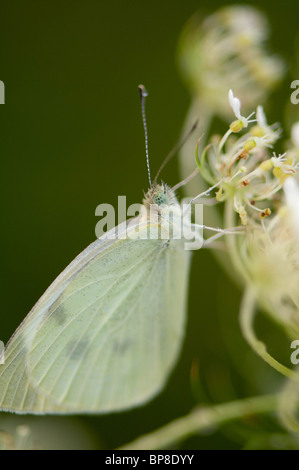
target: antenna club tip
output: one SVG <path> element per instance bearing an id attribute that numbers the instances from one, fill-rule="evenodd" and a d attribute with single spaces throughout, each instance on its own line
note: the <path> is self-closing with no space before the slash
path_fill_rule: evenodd
<path id="1" fill-rule="evenodd" d="M 143 86 L 145 85 L 140 84 L 138 87 L 139 91 L 141 96 L 144 97 L 148 96 L 148 93 L 145 87 Z"/>

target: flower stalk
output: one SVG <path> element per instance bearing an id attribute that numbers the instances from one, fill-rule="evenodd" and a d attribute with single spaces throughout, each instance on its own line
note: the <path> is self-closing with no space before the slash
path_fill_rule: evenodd
<path id="1" fill-rule="evenodd" d="M 196 434 L 203 433 L 211 433 L 226 423 L 245 418 L 270 413 L 276 410 L 278 401 L 277 395 L 265 395 L 263 396 L 253 397 L 213 406 L 198 407 L 185 416 L 175 420 L 164 426 L 129 443 L 119 448 L 119 450 L 145 450 L 168 449 Z"/>

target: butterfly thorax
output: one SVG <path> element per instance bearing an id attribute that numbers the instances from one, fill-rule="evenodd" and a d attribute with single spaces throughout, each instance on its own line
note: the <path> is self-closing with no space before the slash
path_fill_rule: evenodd
<path id="1" fill-rule="evenodd" d="M 156 206 L 158 213 L 160 208 L 167 206 L 178 205 L 178 202 L 175 196 L 174 192 L 169 186 L 162 182 L 161 185 L 156 183 L 153 184 L 146 194 L 144 200 L 143 198 L 143 203 L 146 209 L 149 210 L 151 206 Z"/>
<path id="2" fill-rule="evenodd" d="M 165 231 L 162 238 L 173 238 L 173 234 L 174 230 L 180 230 L 182 215 L 181 209 L 179 204 L 172 189 L 164 183 L 158 184 L 154 183 L 145 196 L 141 210 L 141 220 L 146 220 L 154 225 L 158 223 L 162 231 Z"/>

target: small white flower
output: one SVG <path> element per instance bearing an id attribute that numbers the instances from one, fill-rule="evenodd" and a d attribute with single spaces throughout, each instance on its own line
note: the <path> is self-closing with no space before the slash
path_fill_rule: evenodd
<path id="1" fill-rule="evenodd" d="M 269 125 L 267 122 L 266 116 L 263 107 L 259 105 L 257 108 L 256 115 L 257 125 L 254 129 L 253 127 L 252 133 L 257 135 L 261 137 L 262 135 L 266 136 L 267 134 L 267 141 L 270 145 L 271 144 L 275 143 L 279 138 L 281 134 L 281 129 L 280 129 L 278 124 Z"/>
<path id="2" fill-rule="evenodd" d="M 254 122 L 256 121 L 254 120 L 250 120 L 250 118 L 254 113 L 254 112 L 250 114 L 247 118 L 241 115 L 241 104 L 240 100 L 236 97 L 235 98 L 231 89 L 230 89 L 228 94 L 229 102 L 237 119 L 242 123 L 243 127 L 247 127 L 249 123 Z"/>
<path id="3" fill-rule="evenodd" d="M 271 160 L 274 168 L 278 168 L 283 170 L 285 174 L 289 174 L 292 175 L 296 172 L 299 167 L 299 163 L 297 163 L 294 161 L 289 161 L 289 160 L 287 156 L 287 152 L 281 155 L 277 156 L 275 152 L 273 152 L 273 156 Z"/>
<path id="4" fill-rule="evenodd" d="M 267 126 L 267 122 L 265 114 L 262 106 L 259 105 L 257 108 L 256 115 L 258 126 L 263 127 L 261 128 L 266 128 Z"/>
<path id="5" fill-rule="evenodd" d="M 252 151 L 254 152 L 259 149 L 262 149 L 266 147 L 270 148 L 274 148 L 272 146 L 268 135 L 266 135 L 262 137 L 251 137 L 244 142 L 245 143 L 242 142 L 241 144 L 247 153 L 248 152 Z"/>
<path id="6" fill-rule="evenodd" d="M 277 156 L 275 152 L 273 152 L 273 156 L 271 160 L 272 160 L 273 166 L 276 168 L 280 168 L 284 166 L 285 166 L 286 157 L 287 153 L 285 151 L 285 153 L 278 156 Z"/>
<path id="7" fill-rule="evenodd" d="M 235 97 L 234 96 L 232 91 L 230 88 L 229 93 L 229 102 L 233 110 L 236 117 L 241 120 L 242 118 L 241 114 L 240 113 L 241 103 L 239 99 Z"/>
<path id="8" fill-rule="evenodd" d="M 283 187 L 286 199 L 286 202 L 290 212 L 291 222 L 292 220 L 293 227 L 297 236 L 299 237 L 299 187 L 294 177 L 288 177 L 284 183 Z"/>
<path id="9" fill-rule="evenodd" d="M 271 145 L 271 140 L 269 135 L 268 134 L 262 137 L 254 137 L 253 140 L 255 141 L 257 149 L 258 148 L 262 148 L 264 147 L 273 148 L 273 145 Z"/>

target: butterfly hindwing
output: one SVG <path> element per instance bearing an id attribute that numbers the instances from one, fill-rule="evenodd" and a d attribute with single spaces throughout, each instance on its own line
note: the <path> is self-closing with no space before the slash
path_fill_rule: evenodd
<path id="1" fill-rule="evenodd" d="M 23 412 L 47 413 L 57 412 L 69 413 L 117 411 L 144 403 L 161 389 L 177 357 L 184 333 L 185 305 L 189 259 L 188 252 L 184 251 L 180 241 L 124 239 L 115 241 L 97 240 L 72 262 L 47 291 L 27 317 L 10 342 L 5 353 L 5 364 L 0 367 L 0 408 Z"/>

